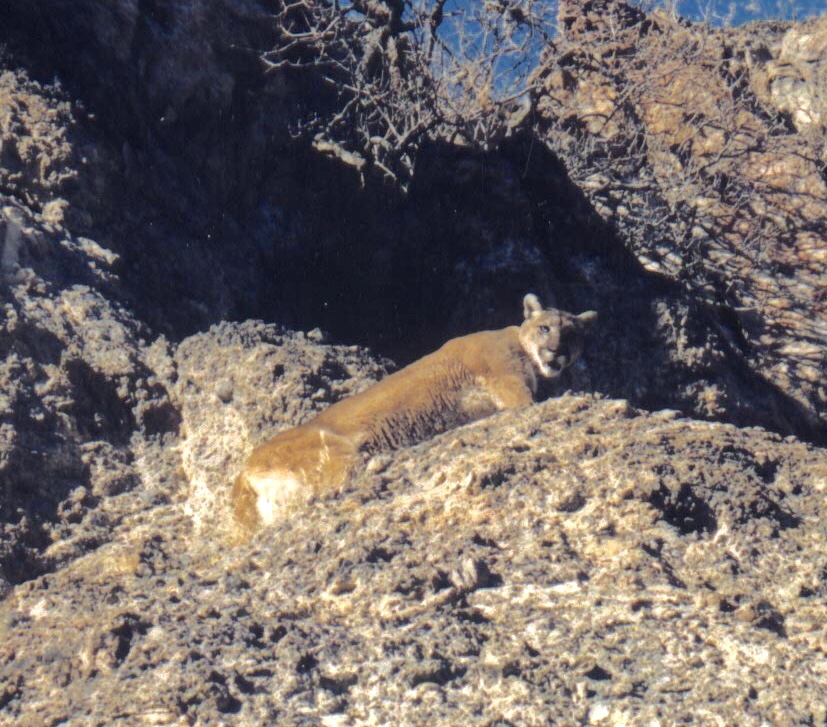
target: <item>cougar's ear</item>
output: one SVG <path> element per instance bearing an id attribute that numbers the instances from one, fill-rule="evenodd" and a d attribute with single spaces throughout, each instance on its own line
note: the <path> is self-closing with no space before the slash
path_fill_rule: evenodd
<path id="1" fill-rule="evenodd" d="M 539 314 L 543 309 L 536 295 L 532 293 L 528 293 L 524 298 L 523 302 L 524 308 L 524 318 L 528 319 Z"/>
<path id="2" fill-rule="evenodd" d="M 579 327 L 583 330 L 587 329 L 597 320 L 598 316 L 597 312 L 593 311 L 587 311 L 576 316 L 575 319 L 578 323 Z"/>

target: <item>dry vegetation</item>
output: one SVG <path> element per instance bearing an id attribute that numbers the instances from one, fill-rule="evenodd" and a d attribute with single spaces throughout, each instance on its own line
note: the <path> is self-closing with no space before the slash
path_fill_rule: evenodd
<path id="1" fill-rule="evenodd" d="M 681 20 L 673 3 L 651 13 L 618 0 L 503 0 L 463 4 L 445 0 L 356 0 L 352 2 L 298 1 L 285 5 L 276 17 L 281 42 L 264 57 L 272 72 L 296 74 L 324 89 L 293 131 L 364 175 L 377 172 L 402 190 L 411 182 L 419 150 L 433 141 L 492 151 L 516 128 L 525 129 L 561 159 L 569 177 L 647 269 L 679 282 L 699 301 L 723 311 L 722 335 L 761 373 L 807 407 L 826 396 L 820 383 L 824 364 L 823 239 L 827 239 L 824 135 L 799 129 L 796 114 L 759 89 L 761 76 L 775 62 L 775 75 L 787 73 L 772 53 L 786 26 L 755 30 L 754 48 L 735 33 Z M 776 87 L 788 106 L 819 103 L 785 87 L 817 94 L 817 85 L 797 76 Z M 775 40 L 761 40 L 764 33 L 776 33 Z"/>
<path id="2" fill-rule="evenodd" d="M 796 59 L 775 60 L 792 30 L 783 26 L 735 32 L 693 25 L 663 11 L 647 15 L 624 3 L 596 0 L 586 3 L 562 2 L 559 37 L 550 46 L 539 72 L 545 83 L 537 107 L 541 134 L 601 216 L 612 224 L 646 269 L 680 282 L 697 300 L 727 313 L 721 330 L 733 347 L 745 354 L 750 366 L 802 402 L 817 402 L 815 409 L 823 412 L 825 349 L 823 270 L 827 190 L 824 177 L 824 138 L 814 123 L 804 127 L 800 118 L 814 118 L 820 105 L 811 99 L 820 86 L 807 64 L 818 65 L 818 52 L 803 46 Z"/>
<path id="3" fill-rule="evenodd" d="M 372 167 L 403 188 L 412 177 L 417 151 L 425 144 L 436 139 L 490 149 L 529 113 L 533 66 L 551 35 L 554 21 L 552 3 L 529 0 L 497 0 L 459 5 L 448 0 L 356 0 L 340 3 L 301 0 L 286 3 L 276 17 L 282 43 L 264 56 L 272 72 L 313 73 L 330 93 L 334 102 L 326 112 L 315 109 L 297 125 L 296 132 L 312 139 L 316 149 L 334 156 L 363 173 Z"/>

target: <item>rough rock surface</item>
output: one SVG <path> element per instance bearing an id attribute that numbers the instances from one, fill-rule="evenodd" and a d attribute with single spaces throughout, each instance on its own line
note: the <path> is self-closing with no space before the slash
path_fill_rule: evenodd
<path id="1" fill-rule="evenodd" d="M 733 34 L 744 51 L 745 60 L 749 67 L 750 84 L 759 99 L 787 115 L 797 131 L 809 137 L 814 144 L 821 145 L 823 160 L 825 148 L 824 132 L 827 127 L 827 103 L 821 90 L 827 83 L 827 60 L 824 56 L 824 49 L 827 45 L 827 17 L 819 16 L 798 24 L 783 24 L 776 28 L 762 24 L 747 26 L 743 31 Z"/>
<path id="2" fill-rule="evenodd" d="M 823 134 L 801 134 L 786 126 L 780 113 L 769 114 L 761 101 L 771 101 L 804 129 L 803 108 L 811 109 L 812 123 L 821 122 L 812 97 L 822 97 L 824 55 L 823 18 L 785 32 L 776 59 L 764 48 L 765 64 L 756 72 L 755 51 L 746 47 L 743 31 L 712 33 L 660 13 L 651 16 L 616 0 L 560 3 L 561 37 L 549 52 L 542 76 L 545 86 L 537 105 L 545 121 L 547 144 L 562 156 L 574 180 L 604 218 L 618 230 L 644 268 L 679 282 L 700 299 L 719 309 L 720 330 L 750 369 L 799 405 L 798 416 L 812 429 L 823 430 L 827 419 L 827 392 L 823 380 L 827 361 L 827 300 L 824 296 L 827 255 L 827 186 L 823 174 Z M 783 67 L 788 74 L 803 76 L 801 82 L 772 94 Z"/>
<path id="3" fill-rule="evenodd" d="M 433 724 L 824 723 L 827 453 L 815 444 L 825 439 L 824 156 L 824 19 L 712 33 L 619 3 L 561 3 L 562 37 L 544 61 L 538 137 L 523 129 L 490 153 L 437 145 L 423 154 L 406 198 L 316 158 L 288 134 L 294 104 L 324 104 L 311 79 L 261 74 L 256 55 L 271 42 L 267 1 L 107 2 L 12 1 L 0 4 L 0 725 L 221 724 Z M 251 447 L 384 375 L 390 364 L 355 345 L 326 345 L 315 325 L 331 329 L 336 340 L 417 357 L 462 331 L 514 323 L 527 288 L 569 310 L 599 309 L 601 317 L 583 358 L 529 410 L 504 414 L 369 462 L 345 491 L 240 544 L 226 510 L 229 485 Z"/>
<path id="4" fill-rule="evenodd" d="M 60 201 L 60 194 L 77 181 L 79 161 L 74 156 L 75 150 L 67 138 L 76 124 L 70 103 L 56 86 L 46 86 L 30 81 L 24 73 L 17 73 L 0 67 L 0 108 L 4 109 L 0 117 L 0 191 L 14 195 L 30 207 L 41 210 L 48 206 L 47 218 L 56 223 L 62 219 L 61 210 L 66 203 Z"/>
<path id="5" fill-rule="evenodd" d="M 223 537 L 197 530 L 185 510 L 205 506 L 197 500 L 159 505 L 118 528 L 110 542 L 54 574 L 18 586 L 0 607 L 4 638 L 0 644 L 0 724 L 107 724 L 115 716 L 133 723 L 178 724 L 495 724 L 674 722 L 705 717 L 742 724 L 823 721 L 826 530 L 820 517 L 827 485 L 826 453 L 764 432 L 634 411 L 624 402 L 568 395 L 520 412 L 503 414 L 370 462 L 348 492 L 313 506 L 244 545 L 229 549 Z M 266 355 L 271 344 L 255 344 L 247 352 L 251 363 Z M 217 425 L 227 418 L 220 410 L 201 423 Z"/>
<path id="6" fill-rule="evenodd" d="M 38 215 L 0 195 L 0 239 L 2 243 L 0 346 L 0 569 L 0 584 L 21 581 L 98 545 L 117 521 L 120 500 L 131 493 L 139 481 L 139 458 L 151 450 L 161 458 L 167 434 L 176 434 L 179 416 L 150 367 L 151 349 L 145 344 L 141 324 L 103 294 L 115 279 L 110 270 L 118 257 L 87 238 L 76 238 L 63 228 L 46 222 L 46 212 Z M 159 481 L 136 496 L 141 500 L 166 483 Z"/>

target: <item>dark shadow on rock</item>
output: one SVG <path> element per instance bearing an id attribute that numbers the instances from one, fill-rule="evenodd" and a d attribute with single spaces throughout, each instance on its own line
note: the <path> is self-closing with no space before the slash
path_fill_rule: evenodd
<path id="1" fill-rule="evenodd" d="M 73 416 L 81 436 L 88 439 L 103 439 L 113 444 L 124 446 L 137 426 L 131 409 L 118 394 L 116 382 L 97 372 L 81 359 L 75 359 L 68 362 L 66 366 L 70 382 L 75 392 L 75 399 L 70 412 Z"/>
<path id="2" fill-rule="evenodd" d="M 715 533 L 717 529 L 717 519 L 713 509 L 706 501 L 696 494 L 691 485 L 684 483 L 676 494 L 663 485 L 650 496 L 649 503 L 663 514 L 663 519 L 678 530 L 683 535 L 694 533 L 702 535 Z"/>
<path id="3" fill-rule="evenodd" d="M 72 90 L 101 120 L 95 129 L 106 198 L 92 210 L 89 235 L 121 254 L 121 289 L 115 293 L 153 330 L 179 340 L 218 321 L 260 318 L 304 331 L 321 326 L 337 342 L 364 344 L 402 364 L 433 350 L 450 337 L 520 322 L 522 295 L 533 290 L 545 303 L 577 312 L 593 308 L 601 314 L 582 365 L 545 390 L 548 394 L 570 386 L 624 398 L 647 409 L 673 408 L 697 417 L 763 427 L 815 441 L 827 439 L 800 406 L 749 368 L 738 321 L 730 309 L 702 304 L 677 282 L 646 272 L 569 178 L 564 166 L 538 139 L 525 132 L 506 140 L 499 151 L 484 152 L 438 143 L 420 151 L 410 191 L 404 196 L 372 176 L 364 178 L 291 139 L 289 129 L 301 115 L 300 104 L 325 106 L 325 96 L 310 78 L 271 78 L 262 73 L 257 54 L 272 39 L 251 20 L 266 4 L 245 3 L 252 14 L 233 28 L 234 44 L 208 24 L 230 12 L 225 4 L 204 2 L 195 6 L 204 40 L 204 71 L 172 80 L 158 74 L 160 42 L 175 24 L 178 10 L 150 2 L 140 4 L 135 18 L 97 16 L 91 2 L 81 2 L 69 11 L 59 3 L 29 4 L 14 0 L 0 15 L 19 44 L 27 45 L 35 66 L 63 72 Z M 89 12 L 113 32 L 131 37 L 130 57 L 105 65 L 115 46 L 90 35 Z M 185 68 L 190 47 L 164 48 L 174 68 Z M 36 30 L 55 42 L 47 48 L 26 42 Z M 104 89 L 122 88 L 128 100 L 113 105 Z M 65 62 L 78 39 L 88 41 L 77 61 Z M 157 75 L 143 79 L 135 69 L 144 66 Z M 222 92 L 224 75 L 233 82 Z"/>
<path id="4" fill-rule="evenodd" d="M 672 408 L 692 416 L 747 426 L 757 426 L 816 442 L 827 442 L 827 432 L 820 430 L 798 403 L 749 367 L 745 354 L 746 344 L 731 309 L 702 303 L 676 281 L 645 270 L 623 244 L 612 227 L 599 217 L 580 189 L 570 181 L 562 162 L 528 134 L 506 142 L 502 153 L 522 169 L 522 191 L 531 201 L 536 240 L 541 240 L 547 268 L 561 299 L 562 307 L 577 311 L 593 307 L 601 315 L 587 346 L 590 384 L 595 390 L 610 396 L 628 399 L 636 405 L 649 410 Z"/>

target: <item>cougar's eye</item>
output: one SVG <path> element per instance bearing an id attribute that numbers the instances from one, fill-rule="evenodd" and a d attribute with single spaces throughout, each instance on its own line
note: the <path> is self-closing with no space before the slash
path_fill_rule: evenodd
<path id="1" fill-rule="evenodd" d="M 541 325 L 543 326 L 539 326 L 539 331 L 542 333 L 546 334 L 550 332 L 550 327 L 545 325 Z"/>

